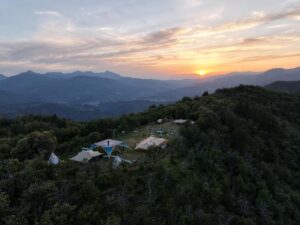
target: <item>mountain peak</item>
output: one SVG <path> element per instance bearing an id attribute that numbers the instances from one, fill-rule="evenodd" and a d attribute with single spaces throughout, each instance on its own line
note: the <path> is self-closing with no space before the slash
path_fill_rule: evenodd
<path id="1" fill-rule="evenodd" d="M 37 74 L 37 73 L 31 70 L 29 70 L 25 72 L 22 73 L 27 74 Z"/>
<path id="2" fill-rule="evenodd" d="M 77 70 L 70 73 L 73 74 L 78 74 L 76 73 L 81 74 L 96 74 L 92 71 L 85 71 Z M 65 74 L 67 74 L 66 72 Z"/>
<path id="3" fill-rule="evenodd" d="M 287 70 L 283 69 L 284 68 L 274 68 L 269 70 L 268 69 L 265 73 L 264 71 L 264 74 L 272 74 L 277 73 L 275 74 L 279 73 L 282 73 Z"/>
<path id="4" fill-rule="evenodd" d="M 107 70 L 104 72 L 103 73 L 109 74 L 120 75 L 112 71 L 108 70 Z"/>
<path id="5" fill-rule="evenodd" d="M 40 74 L 30 70 L 28 70 L 28 71 L 20 73 L 21 74 L 15 75 L 18 76 L 37 76 L 38 75 L 39 77 Z"/>
<path id="6" fill-rule="evenodd" d="M 122 76 L 118 74 L 111 71 L 107 71 L 109 70 L 106 71 L 98 74 L 101 76 L 105 78 L 114 79 L 118 79 L 122 78 Z"/>
<path id="7" fill-rule="evenodd" d="M 269 70 L 264 73 L 265 74 L 269 74 L 274 73 L 272 74 L 286 73 L 284 72 L 289 73 L 300 73 L 300 67 L 296 67 L 296 68 L 289 69 L 279 68 L 274 68 Z"/>
<path id="8" fill-rule="evenodd" d="M 5 75 L 1 74 L 0 75 L 0 80 L 7 78 L 6 77 Z"/>

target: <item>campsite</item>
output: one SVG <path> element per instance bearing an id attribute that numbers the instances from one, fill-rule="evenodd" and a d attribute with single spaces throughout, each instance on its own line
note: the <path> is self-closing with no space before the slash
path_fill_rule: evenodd
<path id="1" fill-rule="evenodd" d="M 64 160 L 60 161 L 60 158 L 52 152 L 49 158 L 49 164 L 56 165 L 60 162 L 66 163 L 68 160 L 79 163 L 91 163 L 95 162 L 102 165 L 104 169 L 109 171 L 111 168 L 116 169 L 121 165 L 134 166 L 145 162 L 148 157 L 159 156 L 157 155 L 162 154 L 171 140 L 179 138 L 179 128 L 181 123 L 177 123 L 176 120 L 163 122 L 162 118 L 160 121 L 151 123 L 128 132 L 124 131 L 119 134 L 114 135 L 115 140 L 113 139 L 105 139 L 85 147 L 81 147 L 81 151 L 73 154 L 72 156 L 68 155 L 63 156 Z"/>

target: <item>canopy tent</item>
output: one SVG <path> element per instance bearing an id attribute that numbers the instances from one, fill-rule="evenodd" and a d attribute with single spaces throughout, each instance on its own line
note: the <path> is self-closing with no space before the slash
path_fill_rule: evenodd
<path id="1" fill-rule="evenodd" d="M 80 152 L 75 156 L 69 159 L 71 160 L 79 162 L 86 162 L 92 159 L 93 158 L 97 157 L 101 155 L 103 155 L 103 154 L 96 151 L 90 150 L 86 150 L 88 151 L 82 151 Z"/>
<path id="2" fill-rule="evenodd" d="M 128 147 L 121 141 L 109 139 L 107 139 L 102 141 L 101 141 L 93 144 L 93 145 L 90 147 L 94 149 L 98 147 L 102 147 L 109 156 L 112 154 L 114 148 L 118 146 L 123 147 Z"/>
<path id="3" fill-rule="evenodd" d="M 110 156 L 111 155 L 113 151 L 113 147 L 109 146 L 105 147 L 104 148 L 104 149 L 106 153 L 106 154 Z"/>
<path id="4" fill-rule="evenodd" d="M 48 163 L 51 164 L 55 165 L 59 164 L 60 160 L 56 155 L 52 152 L 49 158 Z"/>
<path id="5" fill-rule="evenodd" d="M 146 150 L 147 150 L 152 147 L 158 147 L 162 146 L 162 145 L 167 143 L 168 140 L 163 138 L 159 138 L 151 136 L 152 137 L 149 137 L 143 140 L 139 143 L 137 144 L 135 149 Z"/>
<path id="6" fill-rule="evenodd" d="M 174 123 L 179 124 L 183 124 L 187 122 L 187 120 L 182 119 L 181 119 L 174 120 Z"/>
<path id="7" fill-rule="evenodd" d="M 121 141 L 109 139 L 108 139 L 101 141 L 93 144 L 93 146 L 100 147 L 109 147 L 122 146 L 123 142 Z"/>

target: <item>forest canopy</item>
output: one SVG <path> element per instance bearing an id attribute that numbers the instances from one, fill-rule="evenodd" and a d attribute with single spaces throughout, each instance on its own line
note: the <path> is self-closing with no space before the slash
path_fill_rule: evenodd
<path id="1" fill-rule="evenodd" d="M 146 224 L 220 224 L 252 225 L 256 224 L 285 225 L 300 224 L 300 172 L 299 168 L 300 152 L 300 96 L 274 92 L 251 86 L 240 86 L 236 88 L 219 90 L 215 93 L 193 98 L 184 98 L 175 104 L 164 106 L 152 106 L 146 112 L 122 116 L 118 118 L 104 119 L 83 123 L 75 122 L 52 116 L 26 116 L 13 119 L 0 118 L 0 224 L 45 225 L 70 224 L 74 225 L 89 224 L 123 225 Z M 170 142 L 168 148 L 155 154 L 148 154 L 146 160 L 133 166 L 125 166 L 116 170 L 104 168 L 100 160 L 83 165 L 68 161 L 67 157 L 77 151 L 82 147 L 105 138 L 111 138 L 115 132 L 133 131 L 137 128 L 154 122 L 160 118 L 178 119 L 183 117 L 196 123 L 181 126 L 179 138 Z M 47 164 L 47 159 L 52 151 L 66 160 L 56 166 Z"/>

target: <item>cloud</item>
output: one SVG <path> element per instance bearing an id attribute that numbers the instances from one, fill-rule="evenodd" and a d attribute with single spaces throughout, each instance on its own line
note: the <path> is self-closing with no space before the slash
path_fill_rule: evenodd
<path id="1" fill-rule="evenodd" d="M 272 14 L 257 13 L 257 16 L 253 18 L 237 21 L 225 24 L 219 26 L 214 28 L 214 30 L 226 32 L 227 31 L 231 31 L 247 29 L 256 27 L 257 26 L 273 22 L 275 21 L 289 18 L 292 19 L 296 17 L 300 16 L 300 7 L 299 7 L 295 9 L 291 9 L 283 12 L 270 13 Z"/>
<path id="2" fill-rule="evenodd" d="M 250 62 L 261 61 L 275 59 L 280 59 L 291 58 L 300 57 L 300 53 L 291 53 L 289 54 L 276 55 L 272 54 L 266 55 L 262 55 L 250 57 L 248 57 L 238 60 L 237 63 L 241 63 Z"/>
<path id="3" fill-rule="evenodd" d="M 265 39 L 261 38 L 246 38 L 248 39 L 244 39 L 240 44 L 245 45 L 249 45 L 261 43 L 266 41 Z"/>
<path id="4" fill-rule="evenodd" d="M 153 32 L 144 36 L 143 41 L 144 43 L 151 44 L 162 42 L 175 41 L 177 34 L 178 34 L 184 29 L 177 27 L 174 28 L 166 29 Z"/>
<path id="5" fill-rule="evenodd" d="M 300 43 L 300 38 L 296 36 L 283 35 L 277 36 L 279 35 L 275 36 L 262 36 L 242 39 L 230 41 L 229 43 L 207 46 L 198 49 L 199 52 L 203 54 L 214 53 L 234 53 L 238 54 L 238 52 L 243 52 L 247 53 L 247 51 L 250 55 L 250 51 L 254 51 L 255 53 L 260 54 L 262 50 L 265 50 L 274 51 L 279 48 L 280 49 L 284 48 L 288 45 L 297 45 L 297 43 Z"/>
<path id="6" fill-rule="evenodd" d="M 261 18 L 265 16 L 265 12 L 263 11 L 256 11 L 252 12 L 252 15 L 256 18 Z"/>
<path id="7" fill-rule="evenodd" d="M 221 23 L 217 25 L 213 26 L 195 25 L 191 27 L 187 28 L 184 27 L 178 28 L 181 31 L 175 34 L 179 36 L 177 39 L 186 39 L 193 40 L 210 36 L 210 37 L 221 34 L 223 35 L 227 33 L 235 32 L 243 30 L 247 30 L 256 28 L 263 25 L 272 24 L 272 22 L 288 19 L 296 20 L 296 19 L 300 18 L 300 7 L 296 7 L 292 9 L 289 8 L 285 10 L 273 13 L 267 14 L 263 12 L 255 12 L 256 16 L 240 20 L 233 21 L 229 22 Z"/>
<path id="8" fill-rule="evenodd" d="M 182 1 L 184 4 L 189 6 L 190 7 L 196 7 L 202 5 L 204 3 L 203 0 L 184 0 L 180 0 L 180 3 Z"/>
<path id="9" fill-rule="evenodd" d="M 35 14 L 41 16 L 49 16 L 60 17 L 63 16 L 59 13 L 55 11 L 36 11 Z"/>
<path id="10" fill-rule="evenodd" d="M 34 68 L 51 69 L 56 68 L 60 70 L 72 68 L 76 69 L 86 67 L 91 69 L 106 65 L 112 67 L 117 65 L 144 66 L 154 67 L 161 65 L 175 65 L 179 63 L 192 64 L 218 64 L 225 61 L 232 61 L 238 58 L 258 59 L 258 55 L 278 54 L 277 49 L 284 51 L 291 52 L 288 48 L 292 45 L 296 46 L 293 51 L 297 51 L 300 41 L 291 35 L 299 33 L 294 25 L 288 23 L 285 19 L 297 19 L 300 15 L 300 7 L 294 7 L 267 14 L 262 11 L 248 12 L 248 18 L 226 22 L 219 20 L 215 20 L 219 14 L 213 14 L 202 20 L 196 20 L 186 24 L 185 23 L 171 24 L 169 27 L 163 24 L 158 28 L 152 27 L 148 29 L 131 30 L 126 27 L 115 27 L 110 24 L 103 26 L 85 26 L 55 11 L 36 11 L 35 13 L 38 17 L 37 31 L 31 38 L 14 41 L 0 41 L 0 68 L 4 68 L 4 62 L 8 65 L 12 65 L 12 70 L 16 68 L 24 68 L 27 64 L 29 69 Z M 256 30 L 252 33 L 238 31 L 257 28 L 264 25 L 275 30 L 269 30 L 270 36 L 263 36 L 255 35 Z M 282 19 L 287 26 L 282 27 L 271 24 Z M 276 36 L 277 29 L 291 30 L 289 34 L 282 32 Z M 211 25 L 204 25 L 198 22 L 206 22 Z"/>

